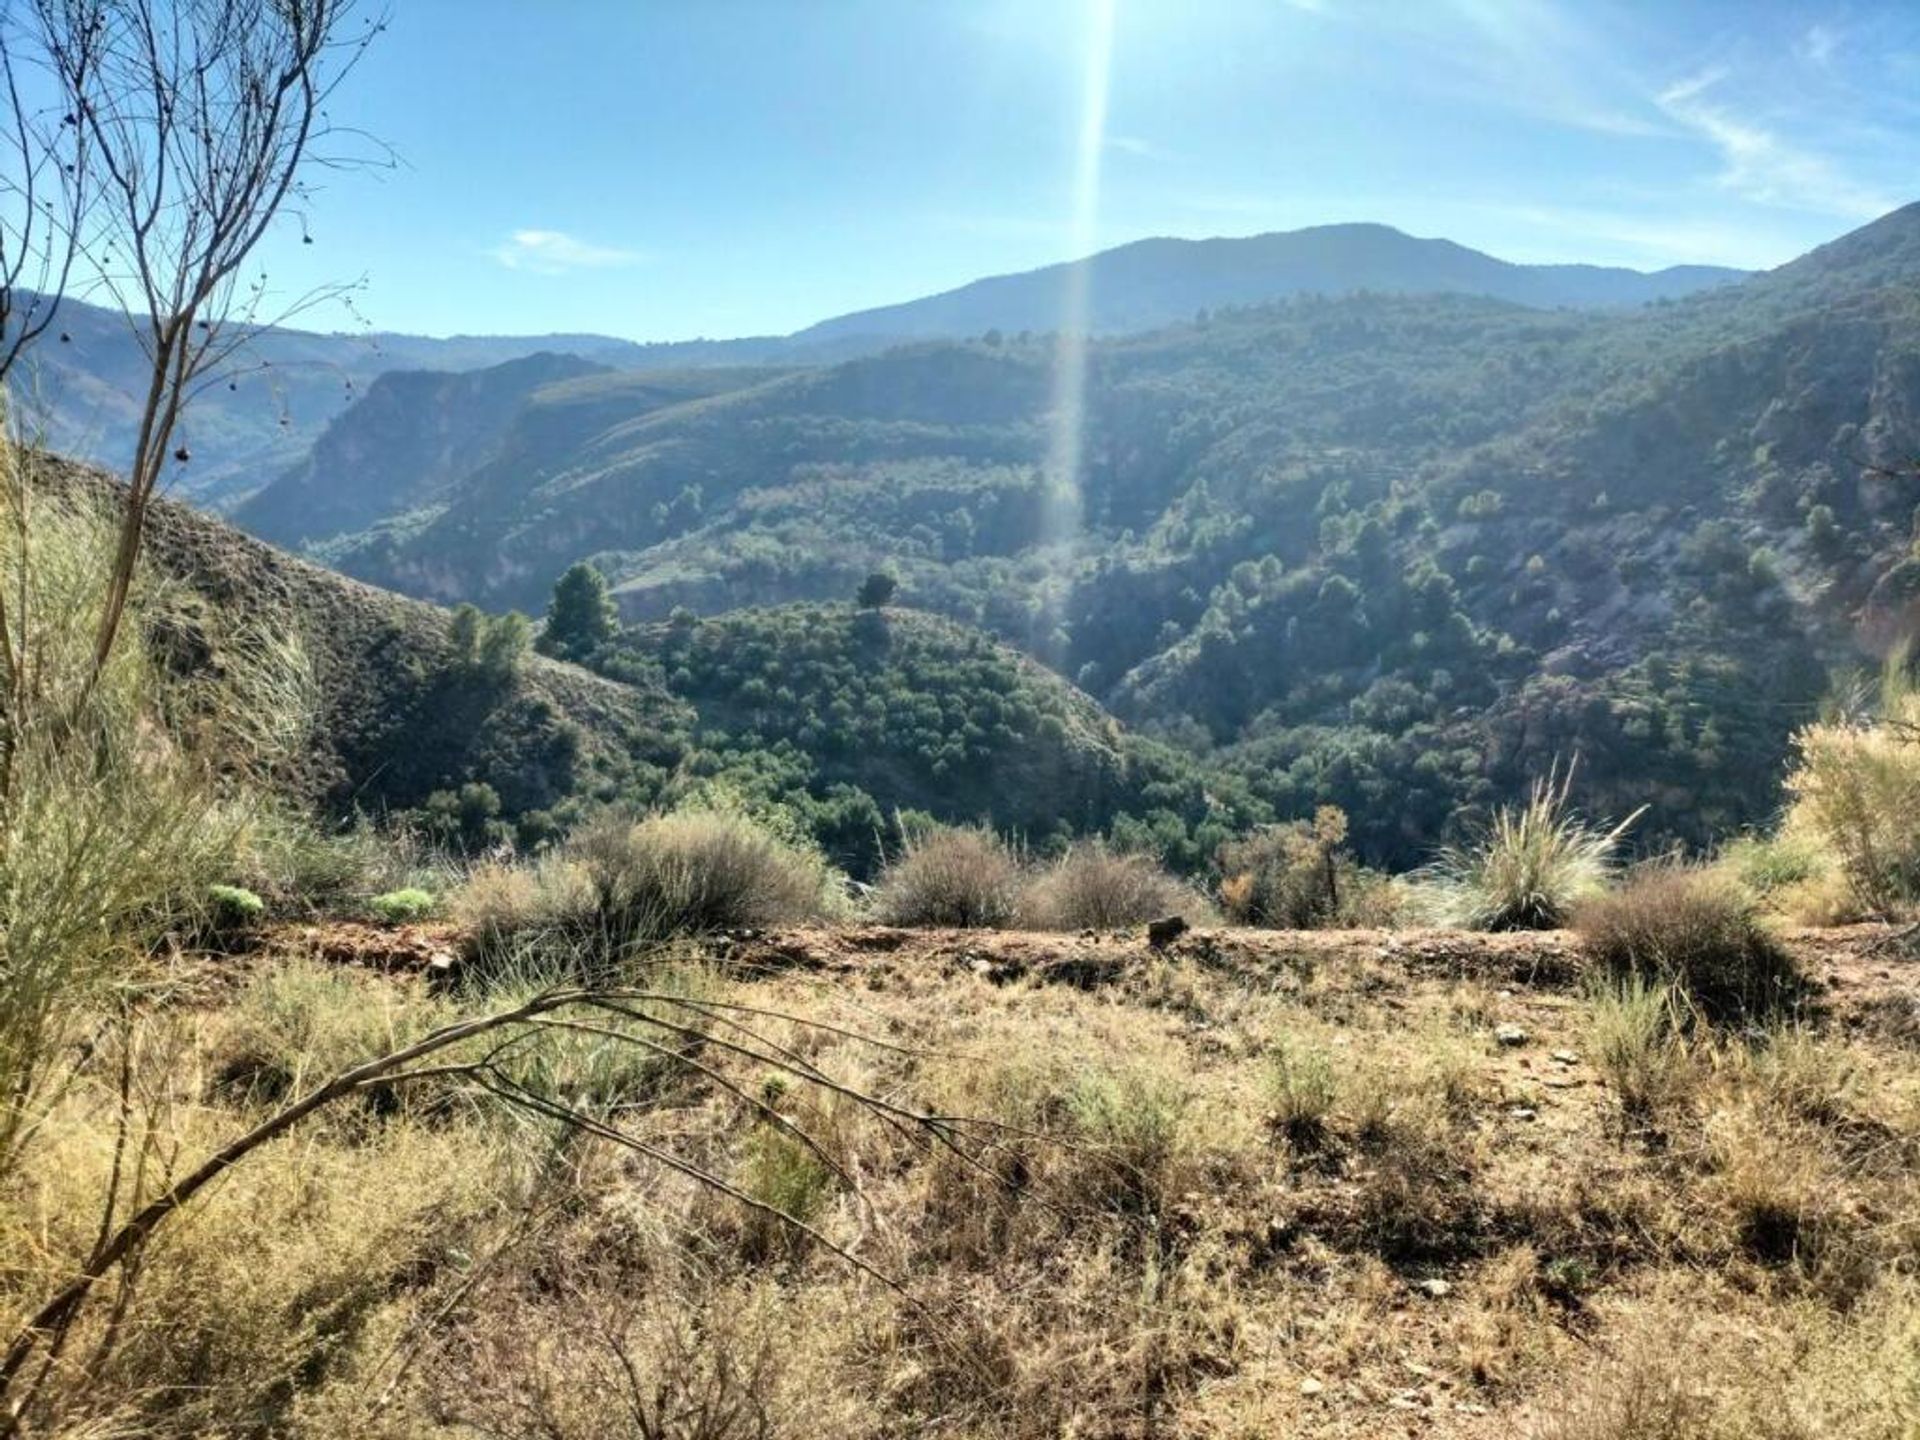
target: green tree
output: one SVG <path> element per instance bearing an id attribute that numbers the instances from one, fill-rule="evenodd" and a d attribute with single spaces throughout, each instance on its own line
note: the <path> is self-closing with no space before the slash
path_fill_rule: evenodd
<path id="1" fill-rule="evenodd" d="M 486 626 L 486 616 L 472 603 L 463 603 L 453 612 L 448 624 L 448 638 L 453 650 L 456 664 L 470 666 L 478 662 L 481 636 Z"/>
<path id="2" fill-rule="evenodd" d="M 584 561 L 573 565 L 555 582 L 546 615 L 546 623 L 536 647 L 541 653 L 565 660 L 584 660 L 618 633 L 618 613 L 606 580 L 596 568 Z"/>
<path id="3" fill-rule="evenodd" d="M 479 669 L 490 678 L 505 679 L 516 671 L 531 645 L 532 623 L 517 610 L 488 620 L 480 639 L 478 662 Z"/>
<path id="4" fill-rule="evenodd" d="M 898 581 L 894 576 L 884 571 L 873 571 L 862 583 L 856 595 L 856 602 L 861 608 L 876 609 L 886 606 L 898 591 Z"/>

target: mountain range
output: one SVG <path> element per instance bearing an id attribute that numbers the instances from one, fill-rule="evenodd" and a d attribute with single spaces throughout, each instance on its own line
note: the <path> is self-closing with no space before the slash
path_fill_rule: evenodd
<path id="1" fill-rule="evenodd" d="M 1819 703 L 1833 668 L 1868 663 L 1920 613 L 1920 559 L 1913 558 L 1920 452 L 1920 207 L 1908 207 L 1775 271 L 1639 306 L 1544 307 L 1477 293 L 1314 290 L 1248 305 L 1213 305 L 1156 329 L 1098 337 L 1088 348 L 1081 472 L 1071 487 L 1052 471 L 1057 348 L 1050 336 L 1006 330 L 896 344 L 835 362 L 633 369 L 548 356 L 465 377 L 386 375 L 293 467 L 236 511 L 238 521 L 366 580 L 432 599 L 538 609 L 559 572 L 588 557 L 611 578 L 628 619 L 656 623 L 762 606 L 764 634 L 790 636 L 782 607 L 846 599 L 876 567 L 900 577 L 900 600 L 1035 656 L 1121 720 L 1195 758 L 1276 815 L 1342 803 L 1369 857 L 1411 864 L 1443 833 L 1577 752 L 1588 802 L 1624 813 L 1651 795 L 1647 841 L 1695 840 L 1765 819 L 1789 731 Z M 830 732 L 831 697 L 786 689 L 812 723 L 782 738 L 803 751 Z"/>
<path id="2" fill-rule="evenodd" d="M 1896 212 L 1774 271 L 1641 304 L 1547 305 L 1463 289 L 1311 288 L 1243 304 L 1163 300 L 1180 319 L 1090 341 L 1077 475 L 1057 473 L 1059 345 L 1042 330 L 996 325 L 958 337 L 853 343 L 832 359 L 729 341 L 637 366 L 629 350 L 518 355 L 492 366 L 383 373 L 291 464 L 233 512 L 248 529 L 361 579 L 430 600 L 539 610 L 559 573 L 586 558 L 610 578 L 630 629 L 588 663 L 675 721 L 676 785 L 701 775 L 782 805 L 859 872 L 883 817 L 900 808 L 1048 833 L 1037 775 L 1073 775 L 1073 820 L 1195 864 L 1233 827 L 1340 804 L 1364 858 L 1402 867 L 1576 755 L 1582 803 L 1614 815 L 1648 804 L 1640 844 L 1698 843 L 1768 819 L 1792 728 L 1816 712 L 1836 670 L 1873 664 L 1920 621 L 1920 205 Z M 864 627 L 848 600 L 872 569 L 896 575 L 899 606 Z"/>
<path id="3" fill-rule="evenodd" d="M 379 332 L 328 334 L 261 326 L 229 373 L 216 377 L 191 409 L 182 430 L 191 458 L 171 477 L 174 491 L 201 504 L 226 509 L 296 462 L 380 374 L 403 371 L 463 372 L 549 352 L 626 370 L 766 364 L 821 364 L 871 353 L 907 339 L 968 337 L 994 329 L 1047 332 L 1060 327 L 1069 265 L 1056 265 L 893 306 L 826 320 L 792 335 L 642 344 L 600 335 L 458 336 L 443 339 Z M 1092 328 L 1104 332 L 1149 328 L 1190 317 L 1197 308 L 1250 303 L 1306 292 L 1459 292 L 1543 306 L 1629 306 L 1737 280 L 1740 272 L 1691 265 L 1650 274 L 1597 266 L 1516 266 L 1441 240 L 1414 239 L 1382 225 L 1348 225 L 1237 239 L 1141 241 L 1076 262 L 1093 281 Z M 62 307 L 59 330 L 38 350 L 32 386 L 39 423 L 52 447 L 115 468 L 124 468 L 145 364 L 134 334 L 120 313 L 70 299 Z"/>

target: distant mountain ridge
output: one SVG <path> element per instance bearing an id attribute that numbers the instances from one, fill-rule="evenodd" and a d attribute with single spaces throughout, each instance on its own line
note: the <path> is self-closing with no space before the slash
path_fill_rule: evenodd
<path id="1" fill-rule="evenodd" d="M 1364 290 L 1406 294 L 1462 293 L 1544 308 L 1630 306 L 1681 296 L 1746 278 L 1746 272 L 1711 266 L 1677 266 L 1650 273 L 1609 266 L 1513 264 L 1444 239 L 1418 239 L 1387 225 L 1356 222 L 1238 238 L 1140 240 L 1080 260 L 979 280 L 939 295 L 837 317 L 796 332 L 795 342 L 823 341 L 864 335 L 916 339 L 977 335 L 992 329 L 1049 331 L 1060 328 L 1068 280 L 1078 269 L 1087 272 L 1091 330 L 1111 334 L 1151 329 L 1190 318 L 1199 309 L 1255 303 L 1301 293 L 1346 294 Z"/>
<path id="2" fill-rule="evenodd" d="M 386 332 L 330 334 L 267 326 L 242 353 L 232 375 L 203 393 L 186 414 L 180 435 L 193 459 L 176 467 L 168 484 L 181 497 L 224 511 L 300 462 L 331 421 L 366 393 L 380 375 L 397 371 L 467 372 L 552 352 L 627 371 L 779 364 L 834 364 L 917 338 L 962 339 L 991 330 L 1049 332 L 1061 324 L 1061 288 L 1072 264 L 978 280 L 955 291 L 825 320 L 792 335 L 641 343 L 594 334 L 424 337 Z M 1091 257 L 1095 330 L 1105 333 L 1151 329 L 1190 318 L 1199 309 L 1259 303 L 1307 292 L 1465 293 L 1535 306 L 1622 306 L 1681 295 L 1739 278 L 1739 272 L 1692 266 L 1648 274 L 1600 267 L 1514 265 L 1446 241 L 1415 239 L 1383 225 L 1344 225 L 1242 238 L 1140 241 Z M 55 333 L 36 349 L 33 389 L 41 400 L 50 445 L 117 470 L 125 467 L 145 362 L 119 312 L 68 300 Z"/>

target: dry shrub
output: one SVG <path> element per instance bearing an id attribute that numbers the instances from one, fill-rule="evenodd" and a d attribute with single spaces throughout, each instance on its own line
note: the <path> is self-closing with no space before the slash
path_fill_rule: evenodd
<path id="1" fill-rule="evenodd" d="M 1773 1014 L 1799 1000 L 1805 986 L 1796 963 L 1759 920 L 1753 900 L 1722 874 L 1698 869 L 1662 866 L 1642 872 L 1618 892 L 1586 902 L 1575 917 L 1585 951 L 1595 964 L 1612 977 L 1670 986 L 1705 1017 L 1719 1022 Z"/>
<path id="2" fill-rule="evenodd" d="M 595 968 L 672 937 L 813 921 L 835 914 L 838 904 L 832 871 L 819 854 L 747 816 L 720 810 L 696 809 L 653 815 L 636 823 L 607 816 L 582 828 L 556 853 L 528 866 L 487 864 L 473 870 L 449 898 L 449 910 L 469 937 L 469 945 L 490 971 L 515 962 Z"/>
<path id="3" fill-rule="evenodd" d="M 1913 822 L 1920 809 L 1920 742 L 1914 733 L 1920 722 L 1920 698 L 1904 652 L 1890 660 L 1883 683 L 1878 716 L 1822 721 L 1802 728 L 1793 735 L 1794 761 L 1786 782 L 1792 801 L 1788 827 L 1817 838 L 1831 854 L 1859 906 L 1871 913 L 1892 914 L 1920 898 L 1920 829 Z"/>
<path id="4" fill-rule="evenodd" d="M 491 1288 L 433 1378 L 448 1412 L 478 1434 L 539 1436 L 547 1440 L 598 1440 L 615 1434 L 662 1440 L 770 1440 L 824 1424 L 847 1401 L 795 1393 L 793 1322 L 776 1287 L 725 1286 L 685 1262 L 635 1280 L 618 1274 L 566 1273 L 557 1283 L 517 1293 L 505 1286 Z"/>
<path id="5" fill-rule="evenodd" d="M 1123 929 L 1176 913 L 1200 921 L 1210 909 L 1198 894 L 1166 871 L 1148 855 L 1112 851 L 1101 841 L 1076 845 L 1028 884 L 1020 903 L 1019 920 L 1027 928 L 1058 931 Z"/>
<path id="6" fill-rule="evenodd" d="M 1608 829 L 1589 823 L 1572 809 L 1570 795 L 1574 771 L 1570 766 L 1563 777 L 1553 774 L 1533 785 L 1528 802 L 1520 808 L 1501 806 L 1485 831 L 1469 844 L 1446 847 L 1423 876 L 1439 898 L 1444 919 L 1465 928 L 1492 931 L 1550 929 L 1565 925 L 1578 905 L 1602 892 L 1610 878 L 1617 844 L 1639 813 Z"/>
<path id="7" fill-rule="evenodd" d="M 1024 876 L 1020 860 L 1004 841 L 987 829 L 976 827 L 937 827 L 907 841 L 901 855 L 884 869 L 874 896 L 874 911 L 884 924 L 915 927 L 998 928 L 1012 924 L 1018 913 Z"/>
<path id="8" fill-rule="evenodd" d="M 833 909 L 831 871 L 820 854 L 747 815 L 716 809 L 691 809 L 650 816 L 634 825 L 610 819 L 586 826 L 566 843 L 563 853 L 581 868 L 593 890 L 598 918 L 611 933 L 645 939 L 798 923 L 825 918 Z"/>
<path id="9" fill-rule="evenodd" d="M 1391 925 L 1396 917 L 1393 889 L 1387 878 L 1362 868 L 1343 850 L 1348 818 L 1335 806 L 1321 806 L 1311 822 L 1297 821 L 1268 826 L 1222 847 L 1217 861 L 1223 877 L 1218 890 L 1222 906 L 1233 923 L 1283 929 L 1354 928 Z"/>

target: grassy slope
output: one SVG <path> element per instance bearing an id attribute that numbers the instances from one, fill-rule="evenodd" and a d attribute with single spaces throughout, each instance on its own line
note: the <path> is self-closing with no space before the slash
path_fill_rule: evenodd
<path id="1" fill-rule="evenodd" d="M 305 795 L 337 810 L 357 806 L 376 813 L 418 805 L 431 791 L 479 780 L 495 786 L 507 815 L 542 809 L 602 784 L 627 782 L 650 762 L 671 763 L 678 753 L 672 736 L 686 721 L 680 707 L 659 691 L 613 683 L 578 668 L 533 656 L 514 677 L 498 684 L 476 684 L 451 669 L 444 610 L 345 578 L 287 554 L 178 505 L 163 502 L 149 519 L 148 552 L 151 564 L 219 606 L 282 625 L 302 639 L 313 661 L 320 704 L 312 746 L 294 784 Z M 66 470 L 66 483 L 104 484 L 88 472 Z"/>

